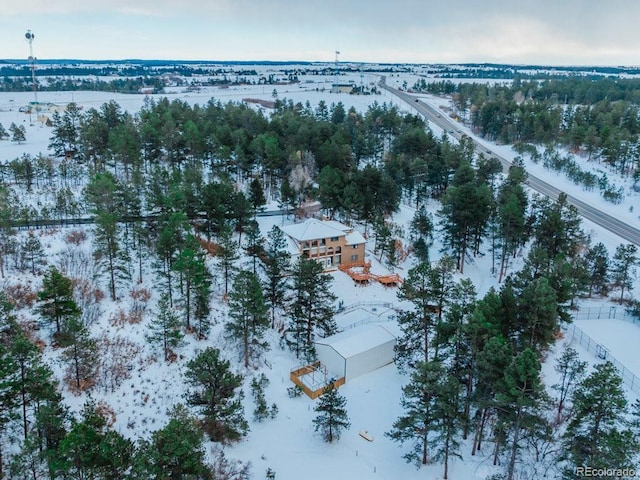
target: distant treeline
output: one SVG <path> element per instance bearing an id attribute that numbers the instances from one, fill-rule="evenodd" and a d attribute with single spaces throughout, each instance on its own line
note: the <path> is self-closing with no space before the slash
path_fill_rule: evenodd
<path id="1" fill-rule="evenodd" d="M 91 76 L 112 76 L 121 77 L 154 76 L 168 73 L 187 77 L 195 75 L 226 75 L 230 74 L 237 75 L 259 75 L 255 69 L 250 69 L 233 71 L 219 66 L 199 66 L 177 65 L 154 66 L 146 65 L 120 65 L 116 64 L 102 65 L 94 65 L 75 64 L 71 65 L 57 65 L 42 67 L 37 72 L 39 76 L 70 76 L 74 77 Z M 31 65 L 7 65 L 0 67 L 0 77 L 31 77 Z"/>
<path id="2" fill-rule="evenodd" d="M 158 76 L 143 76 L 131 78 L 117 78 L 107 81 L 88 76 L 74 79 L 70 78 L 47 78 L 44 83 L 37 82 L 38 91 L 107 91 L 123 93 L 138 93 L 141 88 L 153 88 L 155 93 L 164 91 L 164 84 L 162 78 Z M 31 77 L 19 78 L 4 77 L 0 82 L 0 92 L 13 92 L 30 91 L 33 87 Z"/>
<path id="3" fill-rule="evenodd" d="M 491 64 L 463 64 L 461 65 L 439 66 L 428 72 L 430 74 L 436 74 L 443 78 L 480 78 L 499 79 L 532 78 L 540 79 L 549 78 L 565 78 L 569 76 L 586 76 L 592 78 L 600 78 L 608 76 L 635 75 L 640 75 L 640 69 L 636 67 L 624 67 L 602 66 L 593 67 L 577 66 L 551 66 Z"/>

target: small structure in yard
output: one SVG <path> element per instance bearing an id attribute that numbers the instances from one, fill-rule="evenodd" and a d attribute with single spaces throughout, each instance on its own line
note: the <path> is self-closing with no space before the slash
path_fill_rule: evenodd
<path id="1" fill-rule="evenodd" d="M 319 360 L 312 364 L 295 369 L 290 372 L 290 378 L 292 382 L 301 388 L 304 393 L 312 399 L 316 398 L 322 394 L 324 390 L 329 384 L 333 383 L 336 388 L 344 384 L 345 378 L 337 378 L 330 376 L 327 369 Z"/>
<path id="2" fill-rule="evenodd" d="M 366 430 L 361 430 L 359 433 L 360 436 L 366 440 L 370 442 L 372 442 L 374 441 L 374 437 Z"/>
<path id="3" fill-rule="evenodd" d="M 315 347 L 319 362 L 327 368 L 328 375 L 337 378 L 344 378 L 345 382 L 359 376 L 375 370 L 393 362 L 395 353 L 396 337 L 380 324 L 364 324 L 325 338 L 316 340 Z"/>

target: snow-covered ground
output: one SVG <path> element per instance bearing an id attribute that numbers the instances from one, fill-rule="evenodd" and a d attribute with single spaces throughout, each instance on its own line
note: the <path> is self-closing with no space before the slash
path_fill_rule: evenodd
<path id="1" fill-rule="evenodd" d="M 347 401 L 351 427 L 336 444 L 326 444 L 313 431 L 312 423 L 314 402 L 305 397 L 288 398 L 289 372 L 300 364 L 291 352 L 280 349 L 276 332 L 270 332 L 272 351 L 268 354 L 269 364 L 260 368 L 271 381 L 265 392 L 268 404 L 277 403 L 279 410 L 278 418 L 260 423 L 251 422 L 251 432 L 245 440 L 228 448 L 228 456 L 252 462 L 254 478 L 261 478 L 267 467 L 275 470 L 279 479 L 301 478 L 314 479 L 327 478 L 442 479 L 442 466 L 437 464 L 418 470 L 402 460 L 403 449 L 383 435 L 402 412 L 399 402 L 402 385 L 408 380 L 391 365 L 352 380 L 340 389 Z M 166 422 L 168 409 L 176 402 L 183 402 L 184 386 L 181 381 L 184 362 L 169 364 L 161 361 L 159 355 L 144 344 L 145 323 L 113 327 L 109 320 L 123 304 L 114 304 L 105 300 L 101 304 L 102 314 L 92 330 L 97 336 L 101 330 L 127 338 L 142 346 L 143 350 L 132 370 L 132 376 L 114 391 L 95 390 L 92 396 L 111 405 L 116 415 L 115 428 L 131 437 L 147 436 Z M 390 328 L 394 328 L 390 310 L 366 303 L 397 304 L 396 290 L 373 283 L 367 287 L 357 286 L 345 273 L 333 272 L 334 290 L 345 307 L 358 303 L 366 304 L 337 316 L 336 320 L 341 328 L 363 321 L 389 321 Z M 21 146 L 9 141 L 0 141 L 0 161 L 7 161 L 26 153 L 46 153 L 51 130 L 17 109 L 33 99 L 32 93 L 1 93 L 0 98 L 0 121 L 7 129 L 12 121 L 25 126 L 27 142 Z M 608 348 L 611 353 L 630 370 L 640 375 L 640 361 L 637 356 L 637 342 L 640 338 L 640 326 L 628 322 L 584 320 L 575 324 Z M 339 102 L 364 112 L 372 102 L 393 102 L 404 112 L 412 112 L 412 107 L 403 104 L 388 94 L 365 96 L 329 93 L 331 77 L 297 85 L 276 86 L 278 97 L 304 103 L 308 100 L 313 108 L 323 99 L 328 105 Z M 98 108 L 105 102 L 115 99 L 124 109 L 134 113 L 142 106 L 145 96 L 94 92 L 39 92 L 39 101 L 60 104 L 75 102 L 85 108 Z M 213 98 L 222 102 L 239 101 L 247 97 L 273 100 L 273 86 L 244 86 L 225 88 L 209 87 L 197 93 L 180 91 L 161 96 L 202 104 Z M 528 164 L 532 172 L 561 189 L 603 208 L 621 218 L 637 221 L 627 210 L 638 197 L 626 197 L 625 204 L 614 206 L 600 199 L 597 192 L 585 192 L 563 177 Z M 453 460 L 450 471 L 451 478 L 472 480 L 485 478 L 496 470 L 491 466 L 491 443 L 476 457 L 470 457 L 471 445 L 462 444 L 463 460 Z M 225 346 L 220 327 L 224 312 L 218 289 L 214 296 L 214 317 L 218 322 L 209 340 L 202 342 L 191 340 L 178 351 L 186 361 L 208 345 Z M 489 274 L 491 259 L 488 253 L 465 266 L 465 276 L 474 281 L 480 298 L 491 286 L 496 286 L 497 279 Z M 62 240 L 67 230 L 62 229 L 43 238 L 50 261 L 56 265 L 66 246 Z M 603 241 L 611 253 L 622 240 L 585 220 L 583 225 L 594 241 Z M 392 220 L 406 227 L 415 210 L 404 205 Z M 272 225 L 292 221 L 279 217 L 261 217 L 261 232 L 266 233 Z M 253 406 L 248 387 L 251 376 L 260 373 L 249 371 L 245 385 L 245 412 L 250 419 Z M 85 399 L 65 391 L 65 398 L 74 412 L 78 411 Z M 509 146 L 490 146 L 508 158 L 517 156 Z M 413 263 L 410 258 L 394 271 L 404 277 Z M 56 352 L 47 352 L 57 371 L 62 369 Z M 553 353 L 543 369 L 551 382 Z M 578 349 L 589 363 L 599 361 L 591 352 Z M 370 443 L 357 434 L 366 429 L 375 439 Z M 362 79 L 359 74 L 352 77 L 355 83 L 376 81 L 375 77 Z M 431 98 L 435 106 L 446 103 L 447 99 Z M 597 304 L 607 309 L 612 304 L 603 299 Z M 233 349 L 226 348 L 227 356 L 235 360 Z M 435 258 L 439 249 L 437 242 L 431 250 Z M 373 259 L 373 269 L 384 269 Z M 402 82 L 402 76 L 393 76 L 393 82 Z M 14 281 L 31 281 L 27 275 Z M 433 212 L 438 206 L 431 201 L 429 207 Z M 145 285 L 152 287 L 149 275 Z M 471 135 L 469 130 L 461 125 L 464 132 Z M 640 290 L 636 281 L 635 294 Z"/>

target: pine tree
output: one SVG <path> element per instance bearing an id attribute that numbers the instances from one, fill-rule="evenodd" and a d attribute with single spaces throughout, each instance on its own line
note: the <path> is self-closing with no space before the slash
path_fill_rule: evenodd
<path id="1" fill-rule="evenodd" d="M 109 276 L 109 290 L 112 301 L 116 301 L 117 297 L 116 287 L 124 280 L 130 279 L 130 273 L 128 269 L 129 259 L 126 251 L 121 248 L 118 229 L 118 223 L 123 213 L 123 190 L 113 174 L 107 172 L 103 172 L 95 175 L 85 189 L 84 194 L 87 201 L 92 207 L 92 211 L 95 215 L 94 250 L 94 257 L 98 264 L 106 268 Z"/>
<path id="2" fill-rule="evenodd" d="M 433 222 L 424 205 L 421 205 L 416 211 L 410 225 L 411 239 L 415 254 L 421 262 L 429 262 L 429 249 L 433 243 L 433 233 L 434 229 Z"/>
<path id="3" fill-rule="evenodd" d="M 94 402 L 88 401 L 84 406 L 82 413 L 81 421 L 74 421 L 70 430 L 60 443 L 56 463 L 61 474 L 73 478 L 101 478 L 113 480 L 123 478 L 129 471 L 133 462 L 134 446 L 132 441 L 126 439 L 116 432 L 108 428 L 106 419 L 100 412 Z"/>
<path id="4" fill-rule="evenodd" d="M 87 329 L 81 322 L 78 317 L 72 317 L 66 320 L 65 325 L 64 338 L 62 344 L 65 349 L 61 355 L 69 364 L 67 368 L 65 378 L 69 384 L 79 391 L 89 388 L 95 384 L 95 377 L 97 373 L 97 360 L 98 354 L 97 343 L 95 339 L 91 338 Z"/>
<path id="5" fill-rule="evenodd" d="M 448 313 L 446 312 L 444 320 L 437 329 L 435 340 L 444 358 L 449 360 L 448 374 L 454 378 L 462 385 L 467 387 L 458 394 L 462 412 L 459 417 L 463 430 L 463 439 L 467 438 L 471 423 L 470 412 L 471 397 L 473 385 L 474 365 L 473 350 L 467 330 L 472 315 L 476 305 L 476 292 L 472 282 L 468 279 L 463 279 L 453 287 Z"/>
<path id="6" fill-rule="evenodd" d="M 561 423 L 566 417 L 572 414 L 564 414 L 568 402 L 573 396 L 577 386 L 582 382 L 586 370 L 587 362 L 580 361 L 578 352 L 569 346 L 565 346 L 560 357 L 558 359 L 554 368 L 559 377 L 559 382 L 551 387 L 557 392 L 557 406 L 556 423 Z"/>
<path id="7" fill-rule="evenodd" d="M 631 244 L 622 245 L 621 243 L 616 249 L 613 259 L 611 274 L 614 286 L 620 288 L 621 292 L 619 301 L 623 303 L 625 290 L 631 289 L 636 276 L 636 267 L 640 262 L 640 260 L 637 255 L 638 249 L 635 245 Z"/>
<path id="8" fill-rule="evenodd" d="M 442 219 L 442 229 L 447 247 L 454 255 L 458 269 L 463 273 L 467 254 L 470 249 L 476 254 L 476 244 L 482 236 L 490 215 L 490 209 L 492 201 L 492 195 L 488 186 L 477 181 L 474 171 L 470 164 L 463 162 L 456 171 L 452 184 L 446 191 L 442 201 L 442 208 L 438 213 Z"/>
<path id="9" fill-rule="evenodd" d="M 59 440 L 64 433 L 63 421 L 64 413 L 51 369 L 43 363 L 40 351 L 32 342 L 28 340 L 12 314 L 4 292 L 0 291 L 0 446 L 10 441 L 4 437 L 5 427 L 9 421 L 22 428 L 22 452 L 13 455 L 11 469 L 22 466 L 18 473 L 29 472 L 30 476 L 47 475 L 47 461 L 51 452 L 57 447 Z M 0 447 L 0 477 L 4 478 L 2 474 L 4 448 Z M 15 430 L 14 435 L 19 433 Z"/>
<path id="10" fill-rule="evenodd" d="M 528 283 L 517 294 L 517 316 L 513 319 L 514 331 L 522 350 L 527 346 L 541 352 L 554 342 L 554 336 L 559 327 L 558 322 L 558 309 L 556 292 L 550 285 L 546 277 L 540 277 Z"/>
<path id="11" fill-rule="evenodd" d="M 185 234 L 188 229 L 187 219 L 185 214 L 181 212 L 172 212 L 161 215 L 158 221 L 158 235 L 156 239 L 156 249 L 160 262 L 159 274 L 166 279 L 166 290 L 168 294 L 170 305 L 173 306 L 173 274 L 176 257 L 184 242 Z"/>
<path id="12" fill-rule="evenodd" d="M 286 274 L 288 270 L 290 261 L 290 255 L 286 248 L 286 240 L 281 229 L 274 225 L 267 235 L 267 241 L 264 253 L 264 262 L 263 267 L 266 277 L 265 295 L 271 311 L 271 327 L 275 327 L 275 317 L 276 309 L 283 306 L 285 301 L 287 289 L 287 279 Z"/>
<path id="13" fill-rule="evenodd" d="M 169 421 L 162 429 L 153 432 L 150 442 L 142 441 L 135 461 L 134 471 L 136 478 L 165 479 L 202 479 L 213 478 L 210 470 L 205 461 L 204 439 L 196 419 L 190 416 L 184 406 L 179 405 L 174 408 Z"/>
<path id="14" fill-rule="evenodd" d="M 609 361 L 595 366 L 594 371 L 581 382 L 573 396 L 573 415 L 563 436 L 563 457 L 568 463 L 565 473 L 566 479 L 575 477 L 575 467 L 586 466 L 596 469 L 631 465 L 640 448 L 638 441 L 628 423 L 627 417 L 628 409 L 621 378 L 613 365 Z"/>
<path id="15" fill-rule="evenodd" d="M 317 415 L 313 420 L 315 427 L 315 432 L 320 431 L 323 438 L 326 442 L 331 443 L 334 439 L 338 440 L 342 433 L 342 431 L 350 428 L 350 424 L 348 414 L 346 408 L 346 400 L 338 391 L 334 384 L 335 383 L 331 383 L 323 389 L 323 394 L 319 397 L 318 404 L 313 408 Z"/>
<path id="16" fill-rule="evenodd" d="M 187 397 L 188 404 L 199 408 L 203 416 L 203 427 L 212 441 L 221 442 L 235 441 L 240 439 L 248 432 L 248 425 L 243 416 L 242 393 L 235 392 L 242 384 L 242 376 L 233 374 L 230 370 L 230 362 L 220 358 L 220 351 L 212 347 L 208 347 L 194 359 L 187 363 L 187 370 L 185 374 L 187 382 L 193 389 L 188 392 Z"/>
<path id="17" fill-rule="evenodd" d="M 153 316 L 149 324 L 149 333 L 146 337 L 147 341 L 156 344 L 160 344 L 163 350 L 164 360 L 169 361 L 172 349 L 177 348 L 181 345 L 184 336 L 181 330 L 181 322 L 175 312 L 170 306 L 167 294 L 161 294 L 158 304 L 158 310 L 157 315 Z"/>
<path id="18" fill-rule="evenodd" d="M 38 396 L 34 411 L 34 422 L 29 434 L 30 438 L 26 445 L 27 453 L 30 448 L 36 457 L 36 461 L 46 463 L 49 477 L 54 478 L 55 469 L 54 465 L 57 459 L 59 446 L 66 434 L 66 429 L 68 422 L 68 410 L 63 404 L 61 395 L 57 390 L 57 385 L 52 379 L 50 383 L 44 384 L 40 387 L 41 392 Z"/>
<path id="19" fill-rule="evenodd" d="M 230 338 L 239 343 L 245 368 L 249 368 L 250 361 L 256 361 L 268 347 L 268 343 L 264 339 L 264 335 L 269 326 L 268 313 L 259 279 L 255 274 L 247 271 L 240 271 L 234 280 L 232 289 L 229 294 L 229 311 L 230 321 L 225 324 L 225 329 Z"/>
<path id="20" fill-rule="evenodd" d="M 501 245 L 500 264 L 498 281 L 501 282 L 508 268 L 510 257 L 515 257 L 518 248 L 524 244 L 525 240 L 526 220 L 525 216 L 528 202 L 526 193 L 521 183 L 524 179 L 522 175 L 516 174 L 519 172 L 511 167 L 509 171 L 509 177 L 500 190 L 497 201 L 498 225 Z"/>
<path id="21" fill-rule="evenodd" d="M 546 252 L 541 246 L 533 246 L 528 255 L 523 268 L 510 278 L 510 287 L 521 293 L 528 286 L 544 277 L 549 287 L 555 292 L 556 300 L 556 313 L 558 321 L 571 322 L 569 311 L 578 293 L 586 290 L 587 284 L 585 267 L 581 255 L 567 256 L 560 254 L 551 260 Z"/>
<path id="22" fill-rule="evenodd" d="M 204 252 L 193 235 L 188 234 L 181 249 L 176 256 L 173 267 L 180 275 L 180 279 L 181 291 L 183 292 L 186 327 L 188 332 L 191 328 L 191 321 L 194 311 L 198 311 L 198 305 L 201 308 L 208 304 L 209 297 L 207 291 L 211 276 L 206 266 Z M 208 329 L 204 328 L 200 335 L 206 335 Z M 209 313 L 199 312 L 200 320 L 204 320 L 201 315 Z M 205 295 L 207 298 L 198 298 L 199 295 Z"/>
<path id="23" fill-rule="evenodd" d="M 436 392 L 432 410 L 434 425 L 434 435 L 432 439 L 433 451 L 432 457 L 434 461 L 442 460 L 444 464 L 443 480 L 448 480 L 449 462 L 451 458 L 462 458 L 460 454 L 460 443 L 458 439 L 458 435 L 463 425 L 463 413 L 461 409 L 461 384 L 456 376 L 449 374 L 441 375 Z"/>
<path id="24" fill-rule="evenodd" d="M 41 242 L 31 229 L 21 246 L 22 248 L 22 256 L 30 268 L 32 275 L 36 275 L 38 266 L 43 264 L 44 252 Z"/>
<path id="25" fill-rule="evenodd" d="M 15 318 L 11 312 L 12 308 L 7 299 L 4 291 L 0 291 L 0 478 L 4 478 L 3 474 L 5 447 L 9 442 L 5 437 L 8 425 L 21 418 L 16 409 L 19 405 L 20 391 L 18 379 L 19 369 L 17 362 L 9 346 L 17 328 L 17 324 Z"/>
<path id="26" fill-rule="evenodd" d="M 3 140 L 9 138 L 9 134 L 1 122 L 0 124 L 0 140 Z"/>
<path id="27" fill-rule="evenodd" d="M 391 226 L 382 216 L 373 219 L 372 224 L 375 235 L 375 241 L 374 252 L 379 253 L 378 261 L 382 261 L 385 253 L 389 252 L 393 240 L 392 236 L 393 234 Z"/>
<path id="28" fill-rule="evenodd" d="M 96 217 L 95 222 L 94 240 L 95 244 L 94 257 L 97 264 L 105 267 L 109 276 L 109 289 L 111 300 L 116 302 L 117 298 L 117 287 L 125 281 L 130 280 L 130 273 L 128 269 L 129 258 L 126 250 L 122 249 L 118 238 L 117 217 L 111 213 L 103 212 Z"/>
<path id="29" fill-rule="evenodd" d="M 212 234 L 219 234 L 226 224 L 229 216 L 228 207 L 228 200 L 231 196 L 234 188 L 227 182 L 222 183 L 209 183 L 204 185 L 202 189 L 201 208 L 204 211 L 205 219 L 203 228 L 206 233 L 208 241 L 211 239 Z"/>
<path id="30" fill-rule="evenodd" d="M 281 183 L 279 207 L 282 209 L 284 209 L 287 217 L 289 216 L 291 211 L 297 206 L 297 196 L 295 191 L 290 182 L 288 177 L 285 177 Z"/>
<path id="31" fill-rule="evenodd" d="M 206 339 L 209 333 L 211 325 L 210 317 L 211 277 L 210 271 L 203 260 L 200 264 L 195 277 L 194 306 L 194 317 L 196 321 L 195 330 L 196 339 Z"/>
<path id="32" fill-rule="evenodd" d="M 231 228 L 224 227 L 220 232 L 218 237 L 220 246 L 218 257 L 219 262 L 218 265 L 222 273 L 224 281 L 224 295 L 227 296 L 228 292 L 229 282 L 236 267 L 236 261 L 239 257 L 237 250 L 237 244 L 233 240 Z"/>
<path id="33" fill-rule="evenodd" d="M 5 278 L 5 258 L 13 249 L 15 242 L 11 237 L 15 235 L 15 231 L 11 228 L 11 223 L 15 214 L 13 213 L 12 203 L 8 188 L 4 186 L 2 182 L 0 182 L 0 278 Z"/>
<path id="34" fill-rule="evenodd" d="M 566 194 L 561 193 L 556 201 L 552 202 L 547 199 L 540 200 L 535 209 L 535 221 L 533 226 L 534 240 L 533 245 L 540 248 L 546 254 L 546 262 L 541 264 L 541 273 L 548 273 L 554 260 L 558 257 L 569 258 L 577 254 L 581 246 L 585 244 L 585 235 L 581 228 L 581 220 L 575 208 L 568 204 Z"/>
<path id="35" fill-rule="evenodd" d="M 437 347 L 433 342 L 436 329 L 440 324 L 445 306 L 451 293 L 453 285 L 447 260 L 444 258 L 434 267 L 425 262 L 419 264 L 410 270 L 397 295 L 400 300 L 408 300 L 414 305 L 412 310 L 401 311 L 398 317 L 398 322 L 402 333 L 396 348 L 398 360 L 401 367 L 416 361 L 428 362 L 436 357 Z"/>
<path id="36" fill-rule="evenodd" d="M 42 291 L 38 292 L 39 302 L 37 310 L 42 317 L 50 322 L 55 322 L 56 330 L 57 335 L 61 332 L 61 326 L 65 320 L 75 317 L 80 314 L 80 310 L 73 298 L 73 289 L 71 280 L 60 273 L 55 266 L 51 266 L 48 271 L 44 274 Z"/>
<path id="37" fill-rule="evenodd" d="M 11 134 L 11 141 L 20 144 L 26 141 L 26 130 L 23 125 L 17 126 L 13 121 L 8 129 Z"/>
<path id="38" fill-rule="evenodd" d="M 56 110 L 51 117 L 52 129 L 52 134 L 48 148 L 51 149 L 56 157 L 63 157 L 68 153 L 75 153 L 78 149 L 79 145 L 80 127 L 80 123 L 81 117 L 79 107 L 74 103 L 69 103 L 62 117 Z"/>
<path id="39" fill-rule="evenodd" d="M 336 298 L 330 288 L 332 277 L 325 273 L 321 264 L 313 260 L 301 256 L 293 267 L 291 287 L 292 293 L 288 307 L 289 319 L 288 340 L 296 354 L 297 359 L 301 355 L 308 356 L 312 355 L 314 334 L 317 332 L 325 336 L 333 335 L 337 330 L 334 319 L 334 309 L 333 304 Z"/>
<path id="40" fill-rule="evenodd" d="M 16 368 L 15 384 L 19 391 L 19 401 L 21 409 L 23 436 L 26 441 L 29 430 L 29 425 L 33 419 L 29 418 L 28 411 L 41 400 L 44 401 L 53 388 L 52 383 L 53 374 L 49 368 L 42 363 L 41 354 L 37 347 L 25 337 L 23 332 L 17 326 L 9 347 L 13 362 Z"/>
<path id="41" fill-rule="evenodd" d="M 244 249 L 251 258 L 252 260 L 252 271 L 255 275 L 257 272 L 257 260 L 264 255 L 264 240 L 262 236 L 258 222 L 253 219 L 248 222 L 246 230 L 245 242 Z"/>
<path id="42" fill-rule="evenodd" d="M 608 293 L 609 274 L 609 254 L 604 244 L 600 242 L 589 249 L 585 256 L 587 267 L 587 274 L 589 281 L 589 298 L 594 293 L 605 295 Z"/>
<path id="43" fill-rule="evenodd" d="M 324 210 L 328 211 L 329 218 L 333 219 L 338 211 L 342 206 L 345 181 L 345 175 L 343 171 L 328 165 L 323 167 L 318 176 L 318 196 Z"/>
<path id="44" fill-rule="evenodd" d="M 395 421 L 391 431 L 384 434 L 393 440 L 402 444 L 409 442 L 411 446 L 409 452 L 403 455 L 407 462 L 412 462 L 418 466 L 430 463 L 429 446 L 431 442 L 429 434 L 435 427 L 433 412 L 438 384 L 444 373 L 441 364 L 437 362 L 426 362 L 418 361 L 415 366 L 410 376 L 409 383 L 402 388 L 403 394 L 400 402 L 405 413 Z"/>
<path id="45" fill-rule="evenodd" d="M 506 480 L 513 480 L 516 474 L 516 462 L 521 446 L 521 436 L 526 429 L 539 418 L 542 402 L 544 398 L 544 388 L 540 379 L 540 363 L 534 351 L 527 348 L 515 357 L 505 370 L 501 387 L 496 393 L 499 426 L 506 432 L 510 433 L 509 444 L 510 451 L 507 469 Z"/>
<path id="46" fill-rule="evenodd" d="M 238 245 L 241 245 L 242 239 L 242 235 L 246 228 L 252 216 L 251 213 L 251 204 L 244 193 L 240 192 L 235 192 L 229 200 L 228 198 L 229 206 L 229 211 L 234 231 L 238 233 Z"/>
<path id="47" fill-rule="evenodd" d="M 274 402 L 269 410 L 269 408 L 265 397 L 264 390 L 269 384 L 269 380 L 263 372 L 259 377 L 254 377 L 251 382 L 251 393 L 256 406 L 253 413 L 253 419 L 259 423 L 269 417 L 274 418 L 277 414 L 277 406 Z"/>
<path id="48" fill-rule="evenodd" d="M 502 337 L 497 335 L 489 337 L 481 348 L 476 354 L 475 365 L 475 384 L 473 392 L 473 402 L 477 408 L 477 412 L 475 416 L 475 432 L 472 450 L 472 455 L 481 450 L 484 437 L 485 427 L 490 418 L 494 418 L 497 406 L 496 397 L 497 392 L 503 390 L 504 373 L 512 360 L 513 351 L 511 345 Z M 497 461 L 497 445 L 494 460 L 494 466 Z"/>
<path id="49" fill-rule="evenodd" d="M 266 199 L 264 195 L 264 190 L 261 181 L 257 178 L 253 178 L 249 186 L 249 200 L 255 214 L 256 211 L 266 203 Z"/>

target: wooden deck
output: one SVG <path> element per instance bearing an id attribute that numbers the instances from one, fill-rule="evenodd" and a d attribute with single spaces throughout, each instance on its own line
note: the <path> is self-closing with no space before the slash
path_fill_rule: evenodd
<path id="1" fill-rule="evenodd" d="M 317 361 L 312 364 L 297 368 L 290 372 L 290 379 L 294 384 L 299 386 L 308 397 L 314 399 L 322 395 L 323 391 L 332 381 L 336 388 L 345 384 L 345 377 L 334 379 L 328 378 L 326 370 L 320 362 Z"/>
<path id="2" fill-rule="evenodd" d="M 386 286 L 392 287 L 401 285 L 403 283 L 403 279 L 396 273 L 384 275 L 377 275 L 370 272 L 371 263 L 367 262 L 361 270 L 356 270 L 352 267 L 340 265 L 339 270 L 347 274 L 359 285 L 367 285 L 372 279 Z"/>

